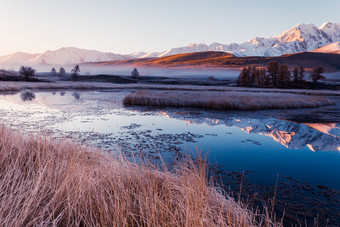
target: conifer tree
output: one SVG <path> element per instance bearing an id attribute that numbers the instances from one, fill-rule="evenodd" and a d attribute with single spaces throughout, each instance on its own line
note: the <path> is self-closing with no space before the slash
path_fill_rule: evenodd
<path id="1" fill-rule="evenodd" d="M 305 71 L 304 66 L 300 66 L 299 76 L 298 79 L 300 82 L 304 81 L 305 73 Z"/>
<path id="2" fill-rule="evenodd" d="M 299 74 L 298 79 L 299 87 L 304 87 L 305 85 L 305 77 L 304 79 L 305 75 L 305 71 L 304 66 L 300 66 Z"/>
<path id="3" fill-rule="evenodd" d="M 251 78 L 250 74 L 251 68 L 249 67 L 244 67 L 241 72 L 238 78 L 238 82 L 239 86 L 241 86 L 246 87 L 251 86 Z"/>
<path id="4" fill-rule="evenodd" d="M 294 67 L 293 72 L 293 82 L 294 86 L 297 86 L 298 85 L 299 77 L 299 71 L 297 67 Z"/>
<path id="5" fill-rule="evenodd" d="M 281 65 L 279 69 L 279 73 L 277 81 L 277 87 L 282 87 L 280 88 L 288 87 L 289 85 L 290 79 L 290 75 L 291 75 L 287 65 L 283 64 L 284 65 Z"/>
<path id="6" fill-rule="evenodd" d="M 273 61 L 268 64 L 267 69 L 269 76 L 274 87 L 276 87 L 278 82 L 279 67 L 279 63 L 277 61 Z"/>
<path id="7" fill-rule="evenodd" d="M 251 70 L 250 82 L 249 86 L 253 87 L 255 85 L 255 81 L 257 76 L 257 69 L 256 67 L 252 67 Z"/>
<path id="8" fill-rule="evenodd" d="M 322 67 L 317 67 L 313 69 L 310 75 L 311 78 L 314 84 L 316 84 L 318 80 L 326 78 L 325 77 L 325 76 L 321 74 L 324 73 L 324 68 Z"/>
<path id="9" fill-rule="evenodd" d="M 79 65 L 76 65 L 72 70 L 71 72 L 73 73 L 71 75 L 73 81 L 78 80 L 78 76 L 80 71 L 80 69 Z"/>

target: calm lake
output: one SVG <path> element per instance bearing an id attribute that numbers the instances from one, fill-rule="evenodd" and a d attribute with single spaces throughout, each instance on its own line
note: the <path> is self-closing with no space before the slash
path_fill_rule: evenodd
<path id="1" fill-rule="evenodd" d="M 240 111 L 217 111 L 194 109 L 142 107 L 123 106 L 122 99 L 133 90 L 123 90 L 119 91 L 35 91 L 36 98 L 31 101 L 22 101 L 19 94 L 1 94 L 0 99 L 0 116 L 1 122 L 26 134 L 48 135 L 54 138 L 66 138 L 93 147 L 98 147 L 109 152 L 123 152 L 129 154 L 140 154 L 157 158 L 161 156 L 165 159 L 171 159 L 184 153 L 193 153 L 198 150 L 205 154 L 209 162 L 216 165 L 220 171 L 229 172 L 247 172 L 250 181 L 258 185 L 275 184 L 277 175 L 295 179 L 310 185 L 321 185 L 340 191 L 340 102 L 339 97 L 332 97 L 338 105 L 309 109 L 284 110 Z"/>

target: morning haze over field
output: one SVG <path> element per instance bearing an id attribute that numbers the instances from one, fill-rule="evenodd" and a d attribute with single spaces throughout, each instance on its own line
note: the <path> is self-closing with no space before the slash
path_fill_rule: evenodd
<path id="1" fill-rule="evenodd" d="M 86 0 L 80 1 L 4 0 L 1 5 L 0 68 L 0 226 L 295 226 L 340 226 L 340 23 L 338 15 L 340 2 L 335 0 L 315 1 L 212 1 L 132 1 Z"/>

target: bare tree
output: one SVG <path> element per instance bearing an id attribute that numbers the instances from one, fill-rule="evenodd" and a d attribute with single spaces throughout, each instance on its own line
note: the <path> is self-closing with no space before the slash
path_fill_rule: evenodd
<path id="1" fill-rule="evenodd" d="M 56 69 L 53 67 L 51 70 L 51 73 L 54 77 L 56 74 Z"/>
<path id="2" fill-rule="evenodd" d="M 139 77 L 139 73 L 137 69 L 138 68 L 134 68 L 131 73 L 131 76 L 136 79 L 140 78 Z"/>
<path id="3" fill-rule="evenodd" d="M 59 71 L 59 75 L 65 75 L 66 73 L 65 69 L 62 67 L 60 67 Z"/>
<path id="4" fill-rule="evenodd" d="M 72 80 L 78 80 L 78 76 L 80 71 L 79 65 L 77 65 L 72 69 L 71 73 L 73 74 L 71 74 Z"/>
<path id="5" fill-rule="evenodd" d="M 21 66 L 19 70 L 19 74 L 23 77 L 26 79 L 24 80 L 29 80 L 33 78 L 35 74 L 35 70 L 33 68 L 26 66 Z"/>
<path id="6" fill-rule="evenodd" d="M 311 76 L 313 82 L 316 84 L 319 79 L 324 79 L 325 77 L 325 76 L 321 74 L 324 73 L 324 68 L 322 67 L 317 67 L 313 69 L 310 75 L 310 78 Z"/>

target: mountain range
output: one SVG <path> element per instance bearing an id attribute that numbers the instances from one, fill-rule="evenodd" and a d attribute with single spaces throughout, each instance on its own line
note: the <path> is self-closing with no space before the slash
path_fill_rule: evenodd
<path id="1" fill-rule="evenodd" d="M 144 68 L 144 73 L 147 67 L 149 72 L 153 68 L 159 73 L 160 68 L 183 69 L 187 69 L 191 71 L 210 70 L 214 71 L 226 69 L 233 70 L 239 70 L 246 66 L 259 67 L 265 67 L 272 61 L 276 61 L 280 64 L 285 64 L 292 68 L 296 66 L 304 66 L 306 70 L 310 70 L 316 66 L 324 68 L 326 72 L 334 72 L 340 70 L 340 54 L 309 52 L 301 52 L 293 54 L 286 54 L 281 56 L 267 57 L 260 57 L 256 56 L 246 57 L 236 57 L 236 56 L 225 52 L 215 51 L 208 51 L 204 52 L 199 52 L 173 55 L 156 58 L 138 58 L 126 60 L 99 62 L 95 62 L 82 64 L 82 66 L 95 66 L 101 68 L 104 66 L 124 68 L 131 71 L 131 68 Z"/>
<path id="2" fill-rule="evenodd" d="M 319 27 L 312 24 L 299 24 L 284 32 L 277 36 L 262 38 L 257 37 L 240 44 L 233 43 L 228 45 L 217 43 L 213 43 L 209 45 L 203 44 L 191 44 L 186 47 L 174 48 L 163 52 L 144 55 L 143 57 L 161 57 L 176 54 L 207 51 L 220 51 L 227 52 L 239 57 L 246 56 L 262 56 L 266 57 L 275 56 L 279 56 L 285 54 L 290 54 L 300 52 L 311 51 L 332 43 L 340 41 L 340 23 L 334 23 L 328 22 Z"/>
<path id="3" fill-rule="evenodd" d="M 0 57 L 0 66 L 5 67 L 16 67 L 22 65 L 42 65 L 61 66 L 70 65 L 88 62 L 100 62 L 120 60 L 125 60 L 137 58 L 157 58 L 179 54 L 200 52 L 215 51 L 227 52 L 238 57 L 251 56 L 260 56 L 264 57 L 279 56 L 286 54 L 291 54 L 301 52 L 312 51 L 324 53 L 340 53 L 340 23 L 332 23 L 328 22 L 318 27 L 312 24 L 300 24 L 293 27 L 277 36 L 262 38 L 257 37 L 243 43 L 239 44 L 234 43 L 230 44 L 213 43 L 209 45 L 205 44 L 191 44 L 184 47 L 172 48 L 166 51 L 149 53 L 141 52 L 137 52 L 125 55 L 111 53 L 107 53 L 94 50 L 87 50 L 71 47 L 63 48 L 38 54 L 32 54 L 19 52 Z"/>

